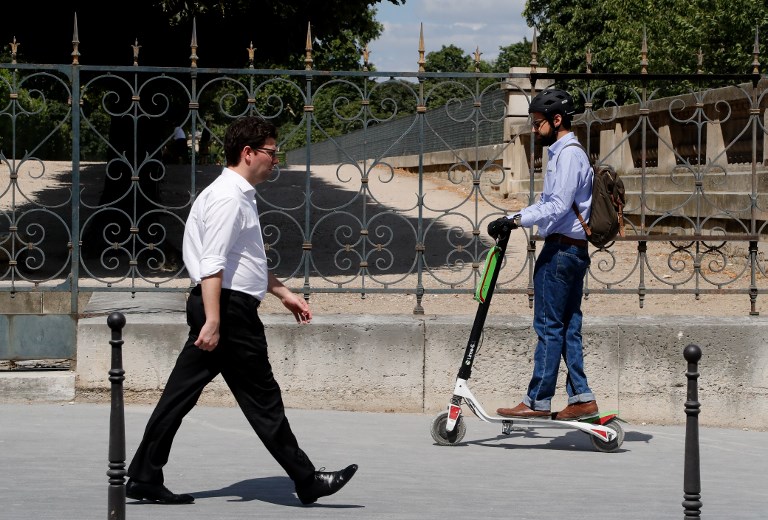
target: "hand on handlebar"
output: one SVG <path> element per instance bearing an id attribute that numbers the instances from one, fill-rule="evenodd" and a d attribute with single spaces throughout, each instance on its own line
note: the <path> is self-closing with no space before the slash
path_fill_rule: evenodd
<path id="1" fill-rule="evenodd" d="M 519 227 L 520 225 L 520 213 L 511 218 L 505 217 L 501 217 L 493 221 L 488 224 L 487 232 L 492 238 L 497 239 L 503 235 L 508 235 L 510 231 Z"/>

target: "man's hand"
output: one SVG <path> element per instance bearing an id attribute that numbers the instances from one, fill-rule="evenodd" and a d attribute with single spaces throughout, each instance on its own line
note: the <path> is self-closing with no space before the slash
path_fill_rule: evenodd
<path id="1" fill-rule="evenodd" d="M 218 273 L 204 278 L 201 282 L 202 297 L 205 314 L 206 319 L 194 344 L 202 350 L 208 351 L 212 351 L 217 347 L 220 337 L 220 300 L 223 275 L 223 271 L 219 271 Z"/>
<path id="2" fill-rule="evenodd" d="M 298 324 L 305 324 L 310 323 L 312 317 L 312 313 L 307 302 L 300 296 L 294 293 L 280 282 L 274 274 L 270 271 L 268 274 L 268 284 L 267 291 L 279 298 L 283 305 L 292 312 Z"/>
<path id="3" fill-rule="evenodd" d="M 196 341 L 193 343 L 202 350 L 208 351 L 212 351 L 217 347 L 220 337 L 218 324 L 213 323 L 206 321 L 201 330 Z"/>
<path id="4" fill-rule="evenodd" d="M 308 304 L 303 297 L 293 293 L 289 293 L 282 297 L 281 300 L 284 306 L 292 312 L 298 324 L 311 323 L 312 313 Z"/>
<path id="5" fill-rule="evenodd" d="M 520 215 L 518 214 L 511 218 L 501 217 L 493 221 L 488 224 L 487 232 L 492 238 L 496 239 L 503 234 L 507 234 L 512 230 L 518 228 L 520 224 Z"/>

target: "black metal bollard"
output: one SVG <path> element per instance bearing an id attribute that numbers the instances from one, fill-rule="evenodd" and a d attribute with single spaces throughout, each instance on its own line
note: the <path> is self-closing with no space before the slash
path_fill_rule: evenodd
<path id="1" fill-rule="evenodd" d="M 700 412 L 700 404 L 698 400 L 697 380 L 699 376 L 698 363 L 702 354 L 699 346 L 691 344 L 685 347 L 683 355 L 688 362 L 686 376 L 688 380 L 687 387 L 687 399 L 685 403 L 686 425 L 684 472 L 684 500 L 682 504 L 684 508 L 684 518 L 697 518 L 701 516 L 701 496 L 699 439 L 698 416 Z"/>
<path id="2" fill-rule="evenodd" d="M 115 311 L 107 318 L 107 323 L 111 330 L 111 368 L 109 372 L 109 379 L 111 383 L 111 400 L 109 446 L 109 469 L 107 473 L 109 478 L 108 497 L 108 520 L 125 520 L 126 493 L 124 477 L 126 476 L 125 463 L 125 432 L 123 391 L 124 371 L 122 365 L 122 330 L 126 322 L 125 316 L 121 313 Z"/>

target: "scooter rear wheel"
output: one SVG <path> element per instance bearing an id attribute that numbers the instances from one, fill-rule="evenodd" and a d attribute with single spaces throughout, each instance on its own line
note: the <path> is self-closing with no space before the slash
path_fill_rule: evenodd
<path id="1" fill-rule="evenodd" d="M 432 422 L 431 429 L 431 434 L 436 443 L 440 445 L 447 446 L 458 444 L 462 441 L 466 432 L 466 426 L 462 417 L 460 414 L 452 432 L 448 432 L 446 428 L 448 417 L 447 411 L 436 416 Z"/>
<path id="2" fill-rule="evenodd" d="M 616 437 L 611 441 L 604 441 L 590 434 L 590 438 L 594 448 L 599 451 L 604 452 L 611 452 L 617 450 L 622 445 L 624 438 L 624 431 L 618 419 L 615 418 L 602 425 L 612 430 L 616 433 Z"/>

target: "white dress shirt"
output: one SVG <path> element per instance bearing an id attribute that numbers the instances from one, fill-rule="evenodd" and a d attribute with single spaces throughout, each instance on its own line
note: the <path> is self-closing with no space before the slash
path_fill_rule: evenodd
<path id="1" fill-rule="evenodd" d="M 223 271 L 222 287 L 246 293 L 262 300 L 266 294 L 268 279 L 268 267 L 255 196 L 255 189 L 242 176 L 225 167 L 220 176 L 201 192 L 193 204 L 185 226 L 183 242 L 183 259 L 191 280 L 197 284 L 204 278 Z"/>

